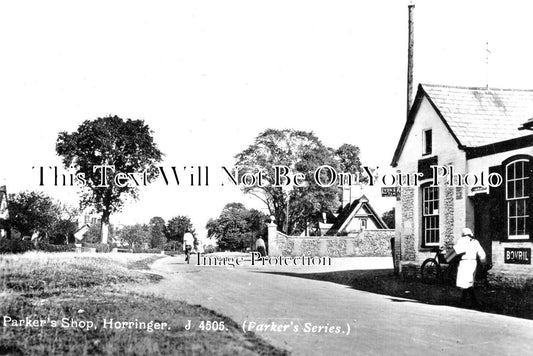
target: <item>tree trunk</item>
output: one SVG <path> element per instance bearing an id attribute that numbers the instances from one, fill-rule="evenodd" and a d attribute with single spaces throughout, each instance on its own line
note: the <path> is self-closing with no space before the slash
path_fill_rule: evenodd
<path id="1" fill-rule="evenodd" d="M 104 210 L 102 214 L 101 227 L 101 243 L 103 244 L 107 244 L 108 242 L 109 228 L 109 219 L 110 213 L 106 210 Z"/>

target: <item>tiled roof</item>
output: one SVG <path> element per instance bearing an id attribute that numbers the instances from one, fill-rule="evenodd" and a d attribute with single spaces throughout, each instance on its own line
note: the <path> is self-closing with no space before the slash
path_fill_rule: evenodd
<path id="1" fill-rule="evenodd" d="M 502 89 L 462 87 L 437 85 L 421 84 L 423 89 L 445 121 L 461 145 L 468 147 L 482 146 L 531 134 L 531 131 L 518 130 L 527 120 L 533 117 L 533 90 Z"/>

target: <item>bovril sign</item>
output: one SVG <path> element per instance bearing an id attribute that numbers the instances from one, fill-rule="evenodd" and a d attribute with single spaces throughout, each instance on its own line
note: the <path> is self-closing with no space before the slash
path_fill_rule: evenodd
<path id="1" fill-rule="evenodd" d="M 504 248 L 504 263 L 511 264 L 531 264 L 531 248 Z"/>

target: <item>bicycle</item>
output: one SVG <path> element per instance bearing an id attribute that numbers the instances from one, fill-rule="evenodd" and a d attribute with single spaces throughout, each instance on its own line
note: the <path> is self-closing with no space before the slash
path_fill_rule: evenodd
<path id="1" fill-rule="evenodd" d="M 421 276 L 422 282 L 429 284 L 434 284 L 438 282 L 449 282 L 454 280 L 457 270 L 457 266 L 458 262 L 457 259 L 453 260 L 449 264 L 446 260 L 444 247 L 435 247 L 431 252 L 435 252 L 435 256 L 428 258 L 422 263 L 421 268 Z"/>

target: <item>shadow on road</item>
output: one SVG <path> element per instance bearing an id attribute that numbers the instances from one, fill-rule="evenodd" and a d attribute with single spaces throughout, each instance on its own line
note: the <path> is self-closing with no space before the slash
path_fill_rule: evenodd
<path id="1" fill-rule="evenodd" d="M 271 271 L 257 271 L 257 273 L 266 273 L 331 282 L 348 286 L 356 290 L 391 296 L 391 302 L 419 302 L 429 304 L 474 309 L 479 311 L 505 315 L 528 319 L 533 319 L 533 286 L 527 285 L 519 287 L 509 286 L 482 286 L 476 287 L 476 293 L 480 305 L 474 308 L 468 302 L 466 305 L 461 303 L 461 291 L 453 285 L 441 284 L 425 284 L 415 277 L 407 278 L 402 278 L 395 276 L 392 269 L 377 269 L 375 270 L 353 270 L 315 273 L 295 273 Z"/>

